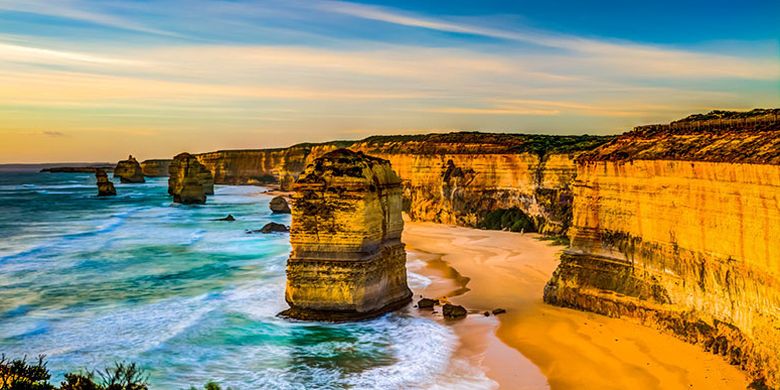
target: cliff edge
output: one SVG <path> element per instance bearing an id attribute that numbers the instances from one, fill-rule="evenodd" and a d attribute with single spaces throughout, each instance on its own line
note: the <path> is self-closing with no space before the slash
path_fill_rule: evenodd
<path id="1" fill-rule="evenodd" d="M 720 355 L 752 376 L 755 386 L 780 387 L 780 265 L 780 222 L 780 123 L 777 109 L 713 117 L 713 113 L 664 125 L 641 126 L 592 151 L 583 153 L 577 159 L 572 224 L 569 234 L 571 245 L 561 257 L 561 262 L 545 290 L 545 302 L 596 312 L 615 317 L 628 317 L 673 333 L 690 342 L 703 345 L 708 351 Z"/>

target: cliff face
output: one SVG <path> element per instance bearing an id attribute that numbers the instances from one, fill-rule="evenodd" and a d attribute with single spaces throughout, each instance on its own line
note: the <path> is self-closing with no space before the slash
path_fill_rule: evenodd
<path id="1" fill-rule="evenodd" d="M 413 220 L 431 221 L 477 227 L 481 219 L 490 211 L 518 207 L 534 219 L 537 228 L 544 233 L 561 234 L 567 229 L 571 216 L 571 193 L 570 184 L 575 173 L 574 158 L 580 153 L 608 141 L 612 137 L 566 136 L 543 136 L 473 133 L 453 133 L 407 136 L 389 136 L 371 137 L 365 140 L 299 145 L 285 149 L 222 151 L 198 155 L 199 160 L 212 170 L 217 183 L 236 184 L 256 184 L 279 183 L 286 190 L 304 167 L 318 157 L 343 146 L 388 160 L 402 179 L 404 208 Z"/>
<path id="2" fill-rule="evenodd" d="M 208 194 L 213 194 L 213 179 L 209 170 L 199 163 L 196 157 L 188 153 L 181 153 L 175 157 L 169 165 L 168 193 L 173 196 L 173 202 L 187 204 L 204 204 Z"/>
<path id="3" fill-rule="evenodd" d="M 411 299 L 411 292 L 406 284 L 405 251 L 400 239 L 403 227 L 400 178 L 393 172 L 388 161 L 342 149 L 327 154 L 315 160 L 301 175 L 294 186 L 290 239 L 292 250 L 287 266 L 287 283 L 285 297 L 291 308 L 281 314 L 302 319 L 325 320 L 341 320 L 371 317 L 404 305 Z"/>
<path id="4" fill-rule="evenodd" d="M 149 177 L 165 177 L 169 176 L 169 167 L 172 160 L 168 159 L 154 159 L 152 160 L 146 160 L 140 163 L 142 171 L 144 176 Z"/>
<path id="5" fill-rule="evenodd" d="M 562 255 L 560 266 L 545 290 L 545 300 L 550 303 L 578 308 L 612 316 L 634 317 L 647 324 L 671 331 L 691 342 L 700 344 L 746 370 L 756 381 L 774 388 L 779 386 L 780 350 L 780 211 L 780 123 L 771 118 L 743 122 L 684 122 L 670 126 L 642 127 L 580 157 L 574 184 L 573 222 L 569 234 L 572 246 Z"/>
<path id="6" fill-rule="evenodd" d="M 288 172 L 294 172 L 296 176 L 301 172 L 312 159 L 308 159 L 310 152 L 310 148 L 304 147 L 293 147 L 282 149 L 233 150 L 205 153 L 197 155 L 198 160 L 212 172 L 215 182 L 219 184 L 249 184 L 258 185 L 276 183 Z"/>

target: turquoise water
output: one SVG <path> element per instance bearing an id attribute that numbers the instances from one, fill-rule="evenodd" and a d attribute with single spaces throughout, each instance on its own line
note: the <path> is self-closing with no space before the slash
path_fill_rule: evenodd
<path id="1" fill-rule="evenodd" d="M 118 360 L 136 361 L 148 370 L 153 389 L 180 389 L 214 380 L 237 389 L 274 388 L 424 388 L 449 383 L 446 387 L 478 384 L 482 376 L 454 378 L 447 372 L 458 340 L 450 328 L 406 310 L 369 321 L 347 324 L 332 324 L 293 322 L 274 317 L 287 306 L 283 299 L 285 262 L 290 248 L 287 234 L 246 234 L 245 229 L 258 229 L 270 221 L 289 224 L 289 215 L 271 215 L 262 187 L 220 186 L 205 206 L 185 206 L 173 204 L 167 194 L 167 178 L 151 178 L 144 184 L 116 184 L 118 197 L 98 198 L 93 174 L 48 174 L 0 172 L 0 352 L 13 357 L 46 354 L 56 381 L 63 373 L 86 367 L 99 368 Z M 410 274 L 410 285 L 418 288 L 426 282 L 422 276 Z M 234 222 L 213 221 L 230 213 L 238 219 Z"/>

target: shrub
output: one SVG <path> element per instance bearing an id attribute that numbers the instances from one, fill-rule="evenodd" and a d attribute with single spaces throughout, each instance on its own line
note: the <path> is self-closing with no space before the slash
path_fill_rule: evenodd
<path id="1" fill-rule="evenodd" d="M 32 364 L 27 362 L 26 358 L 11 360 L 6 359 L 4 354 L 0 358 L 0 390 L 148 390 L 148 378 L 143 371 L 134 363 L 117 363 L 112 367 L 97 371 L 98 381 L 93 371 L 71 373 L 65 374 L 65 379 L 58 388 L 48 382 L 51 376 L 46 366 L 44 354 L 39 356 L 37 363 Z"/>
<path id="2" fill-rule="evenodd" d="M 500 209 L 489 212 L 478 224 L 479 228 L 491 230 L 508 230 L 514 232 L 519 232 L 523 231 L 528 232 L 535 232 L 536 228 L 532 218 L 530 217 L 517 207 L 513 207 L 508 209 Z"/>

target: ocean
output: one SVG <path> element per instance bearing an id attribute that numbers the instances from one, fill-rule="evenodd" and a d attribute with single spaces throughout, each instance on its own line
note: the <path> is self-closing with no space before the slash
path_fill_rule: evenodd
<path id="1" fill-rule="evenodd" d="M 290 225 L 290 215 L 271 215 L 264 187 L 218 185 L 206 205 L 188 206 L 173 204 L 167 193 L 167 178 L 147 178 L 146 184 L 120 184 L 115 180 L 118 196 L 98 199 L 94 175 L 73 173 L 0 172 L 0 352 L 11 358 L 47 354 L 48 365 L 57 384 L 65 372 L 106 367 L 117 361 L 136 362 L 148 371 L 152 389 L 185 389 L 212 380 L 232 389 L 427 388 L 485 388 L 494 385 L 480 370 L 459 368 L 453 376 L 452 360 L 459 341 L 449 326 L 417 315 L 412 307 L 368 321 L 338 324 L 297 322 L 278 318 L 276 314 L 287 307 L 284 301 L 285 264 L 290 248 L 287 234 L 248 234 L 244 231 L 258 228 L 271 221 Z M 410 286 L 417 290 L 429 282 L 424 276 L 409 273 Z M 234 222 L 214 221 L 229 214 L 238 219 Z"/>

